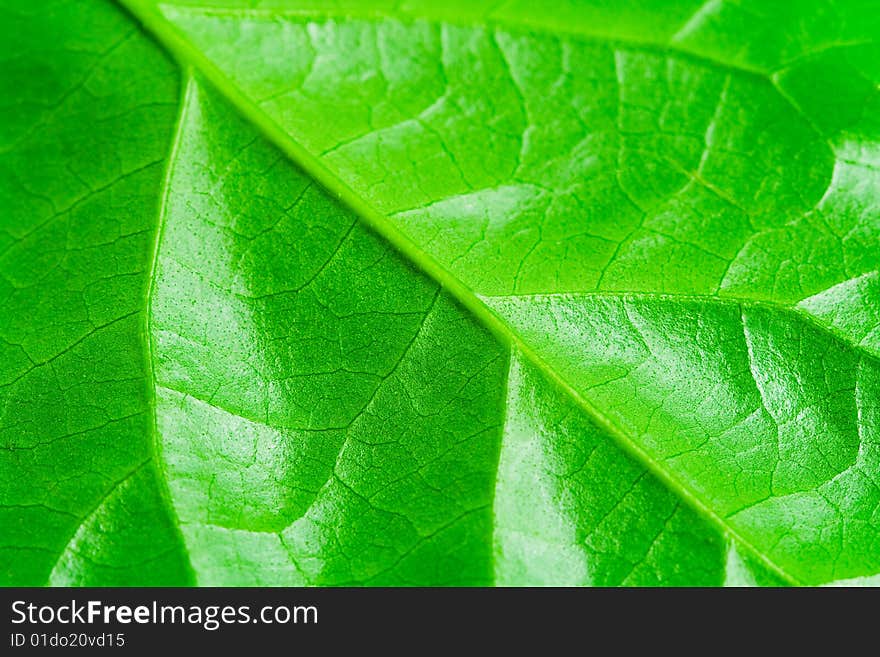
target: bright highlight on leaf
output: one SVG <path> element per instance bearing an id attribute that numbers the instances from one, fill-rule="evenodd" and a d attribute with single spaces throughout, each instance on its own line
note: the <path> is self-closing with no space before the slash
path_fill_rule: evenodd
<path id="1" fill-rule="evenodd" d="M 880 572 L 880 15 L 865 2 L 582 2 L 432 3 L 192 0 L 155 4 L 144 0 L 32 3 L 16 0 L 2 8 L 4 104 L 0 108 L 0 559 L 0 582 L 9 585 L 687 585 L 870 584 Z"/>

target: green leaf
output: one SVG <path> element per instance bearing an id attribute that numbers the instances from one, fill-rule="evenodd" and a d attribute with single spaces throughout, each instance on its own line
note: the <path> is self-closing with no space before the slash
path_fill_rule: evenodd
<path id="1" fill-rule="evenodd" d="M 68 580 L 109 584 L 172 584 L 192 581 L 155 459 L 151 387 L 147 386 L 144 304 L 163 168 L 176 110 L 177 86 L 175 67 L 124 15 L 107 3 L 55 3 L 38 6 L 24 1 L 3 4 L 1 25 L 3 52 L 0 164 L 0 414 L 0 582 L 31 585 Z M 89 559 L 87 577 L 71 560 Z M 100 556 L 91 547 L 98 541 L 103 546 Z"/>
<path id="2" fill-rule="evenodd" d="M 0 190 L 9 212 L 0 224 L 0 437 L 2 581 L 17 584 L 685 584 L 870 583 L 879 570 L 880 304 L 878 236 L 880 19 L 869 3 L 643 2 L 621 8 L 599 3 L 462 3 L 308 2 L 123 3 L 177 59 L 176 68 L 125 13 L 98 0 L 35 11 L 22 1 L 5 8 L 7 97 L 0 136 Z"/>

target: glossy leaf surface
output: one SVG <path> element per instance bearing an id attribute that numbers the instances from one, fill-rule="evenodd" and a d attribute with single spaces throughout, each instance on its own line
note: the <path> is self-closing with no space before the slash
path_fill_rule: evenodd
<path id="1" fill-rule="evenodd" d="M 47 12 L 14 5 L 10 73 L 16 102 L 4 109 L 2 277 L 2 488 L 4 576 L 9 583 L 392 584 L 742 584 L 864 582 L 879 572 L 880 292 L 878 285 L 878 13 L 862 3 L 645 3 L 611 10 L 602 3 L 563 3 L 551 13 L 531 3 L 393 3 L 215 2 L 125 3 L 133 15 L 95 1 L 72 22 L 65 2 Z M 137 26 L 134 15 L 177 57 L 177 66 Z"/>

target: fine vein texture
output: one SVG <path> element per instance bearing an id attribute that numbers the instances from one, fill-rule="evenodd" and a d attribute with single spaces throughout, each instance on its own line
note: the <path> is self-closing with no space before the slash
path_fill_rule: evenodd
<path id="1" fill-rule="evenodd" d="M 202 84 L 190 80 L 171 166 L 151 311 L 158 392 L 157 418 L 166 476 L 199 584 L 410 584 L 429 585 L 511 583 L 720 583 L 725 574 L 723 537 L 626 456 L 556 390 L 517 358 L 509 364 L 504 348 L 427 278 L 413 271 L 388 246 L 358 225 L 357 217 L 330 199 Z M 558 549 L 576 554 L 578 569 L 554 570 L 552 556 Z M 554 535 L 552 527 L 570 525 L 570 535 Z M 545 494 L 531 489 L 536 480 L 546 487 Z M 549 545 L 536 555 L 535 540 Z M 548 506 L 534 506 L 546 493 Z"/>
<path id="2" fill-rule="evenodd" d="M 618 29 L 610 35 L 578 21 L 563 32 L 507 5 L 491 14 L 455 18 L 420 5 L 402 13 L 381 5 L 326 12 L 291 1 L 281 11 L 165 6 L 163 12 L 264 113 L 409 239 L 495 309 L 518 339 L 595 414 L 705 512 L 790 580 L 813 584 L 877 573 L 878 491 L 876 480 L 876 297 L 870 296 L 878 265 L 877 171 L 877 23 L 859 23 L 859 7 L 845 2 L 838 28 L 845 36 L 725 54 L 736 27 L 728 3 L 710 2 L 697 8 L 671 36 Z M 811 13 L 805 7 L 793 17 L 781 15 L 799 35 L 810 34 Z M 833 84 L 846 90 L 846 113 L 821 100 Z M 261 65 L 240 57 L 240 52 L 283 53 Z M 816 13 L 831 9 L 807 2 Z"/>
<path id="3" fill-rule="evenodd" d="M 487 332 L 461 311 L 429 280 L 411 271 L 389 247 L 369 234 L 220 101 L 191 80 L 186 94 L 160 240 L 152 314 L 158 404 L 156 410 L 166 473 L 199 584 L 491 584 L 491 503 L 503 397 L 504 354 Z"/>
<path id="4" fill-rule="evenodd" d="M 880 199 L 880 14 L 872 2 L 645 1 L 621 6 L 590 0 L 543 3 L 267 0 L 124 1 L 131 15 L 102 0 L 34 7 L 18 1 L 3 8 L 6 42 L 0 188 L 7 210 L 0 224 L 0 424 L 0 550 L 4 583 L 101 584 L 681 585 L 872 584 L 880 572 Z M 178 60 L 176 68 L 131 18 L 138 18 Z"/>
<path id="5" fill-rule="evenodd" d="M 496 584 L 503 585 L 602 585 L 714 585 L 731 583 L 731 571 L 722 537 L 708 523 L 695 521 L 695 514 L 640 466 L 624 456 L 604 432 L 593 423 L 516 351 L 511 359 L 507 385 L 508 397 L 495 495 Z M 756 565 L 741 569 L 752 577 L 768 576 Z"/>
<path id="6" fill-rule="evenodd" d="M 163 166 L 176 112 L 177 82 L 173 64 L 119 11 L 107 4 L 6 2 L 0 10 L 3 53 L 0 165 L 0 391 L 0 583 L 25 585 L 58 584 L 175 584 L 191 582 L 174 515 L 164 500 L 164 483 L 157 475 L 152 436 L 152 385 L 144 349 L 145 302 Z"/>

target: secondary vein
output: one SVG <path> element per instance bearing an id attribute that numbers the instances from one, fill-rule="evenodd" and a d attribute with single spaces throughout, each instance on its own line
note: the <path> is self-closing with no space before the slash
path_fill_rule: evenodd
<path id="1" fill-rule="evenodd" d="M 144 302 L 144 315 L 143 336 L 145 364 L 145 370 L 148 374 L 147 389 L 148 401 L 152 416 L 152 458 L 159 494 L 164 503 L 186 559 L 186 566 L 192 582 L 196 582 L 196 575 L 189 558 L 189 553 L 180 528 L 180 520 L 173 503 L 168 483 L 167 471 L 162 460 L 157 415 L 157 381 L 151 331 L 152 319 L 152 297 L 155 290 L 159 255 L 166 222 L 168 204 L 172 178 L 183 131 L 182 124 L 190 102 L 193 85 L 192 77 L 186 72 L 183 81 L 179 111 L 174 128 L 174 137 L 168 156 L 168 161 L 161 191 L 161 198 Z"/>

